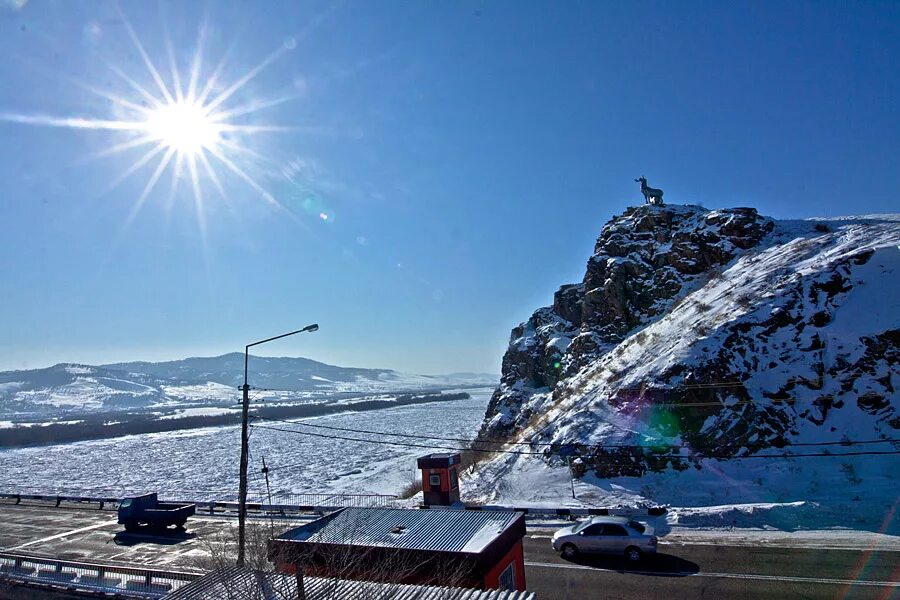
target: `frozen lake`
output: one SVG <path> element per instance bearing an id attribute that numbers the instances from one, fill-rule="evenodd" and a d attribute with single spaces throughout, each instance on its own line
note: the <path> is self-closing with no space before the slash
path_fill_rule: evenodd
<path id="1" fill-rule="evenodd" d="M 0 491 L 32 488 L 49 491 L 60 489 L 155 490 L 236 490 L 238 486 L 240 427 L 231 426 L 173 432 L 146 434 L 110 439 L 0 451 Z M 302 430 L 330 436 L 397 441 L 424 445 L 435 444 L 433 448 L 411 448 L 364 442 L 324 438 L 256 428 L 251 429 L 250 492 L 262 494 L 265 489 L 264 480 L 259 475 L 263 457 L 269 467 L 272 492 L 371 493 L 396 493 L 416 476 L 414 458 L 458 443 L 378 436 L 322 429 L 308 429 L 285 423 L 267 422 L 259 424 L 284 429 Z M 300 422 L 336 427 L 454 438 L 470 438 L 477 432 L 492 389 L 468 390 L 471 399 L 407 406 L 366 412 L 346 413 L 296 420 Z"/>

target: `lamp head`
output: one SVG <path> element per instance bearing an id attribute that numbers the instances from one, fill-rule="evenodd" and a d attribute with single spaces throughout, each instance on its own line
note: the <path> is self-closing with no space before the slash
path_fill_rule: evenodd
<path id="1" fill-rule="evenodd" d="M 316 324 L 312 324 L 303 328 L 301 331 L 306 332 L 313 332 L 318 330 L 320 325 Z"/>

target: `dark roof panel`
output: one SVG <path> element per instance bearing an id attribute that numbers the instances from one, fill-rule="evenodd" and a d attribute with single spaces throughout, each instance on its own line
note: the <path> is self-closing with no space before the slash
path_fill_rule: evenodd
<path id="1" fill-rule="evenodd" d="M 303 586 L 306 600 L 370 600 L 374 598 L 397 600 L 535 600 L 534 593 L 502 590 L 483 590 L 345 580 L 313 577 L 305 577 Z M 278 573 L 254 571 L 248 569 L 226 568 L 209 574 L 164 597 L 164 600 L 218 600 L 238 598 L 242 600 L 261 600 L 298 598 L 296 577 Z"/>
<path id="2" fill-rule="evenodd" d="M 417 465 L 419 469 L 434 468 L 446 468 L 450 466 L 461 462 L 461 456 L 457 453 L 433 453 L 417 459 Z"/>
<path id="3" fill-rule="evenodd" d="M 474 553 L 479 553 L 517 521 L 524 518 L 521 513 L 509 511 L 492 511 L 396 509 L 392 508 L 347 508 L 308 524 L 283 533 L 277 540 L 364 546 L 389 547 L 423 550 Z"/>

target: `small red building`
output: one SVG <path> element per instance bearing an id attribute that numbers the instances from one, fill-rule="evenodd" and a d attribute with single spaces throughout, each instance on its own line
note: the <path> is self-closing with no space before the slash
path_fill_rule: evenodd
<path id="1" fill-rule="evenodd" d="M 459 477 L 460 455 L 455 453 L 433 453 L 417 459 L 417 466 L 422 471 L 423 501 L 426 506 L 448 506 L 460 500 Z"/>
<path id="2" fill-rule="evenodd" d="M 345 508 L 306 525 L 288 531 L 269 542 L 269 558 L 282 573 L 297 573 L 298 569 L 306 576 L 483 589 L 525 590 L 523 542 L 525 526 L 523 513 L 508 511 L 480 511 L 448 509 Z"/>

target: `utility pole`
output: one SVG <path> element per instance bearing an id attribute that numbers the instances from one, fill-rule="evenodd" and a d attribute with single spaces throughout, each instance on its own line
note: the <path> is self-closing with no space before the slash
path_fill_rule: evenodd
<path id="1" fill-rule="evenodd" d="M 258 345 L 274 340 L 304 332 L 313 332 L 319 329 L 318 323 L 306 326 L 302 329 L 245 345 L 244 383 L 241 387 L 242 393 L 242 412 L 241 445 L 239 487 L 238 541 L 238 554 L 236 564 L 237 568 L 243 568 L 245 563 L 245 534 L 247 490 L 247 476 L 249 456 L 249 397 L 248 370 L 249 348 Z"/>
<path id="2" fill-rule="evenodd" d="M 267 494 L 267 501 L 271 508 L 266 512 L 269 512 L 270 518 L 270 535 L 274 536 L 274 521 L 272 517 L 272 508 L 271 510 L 272 500 L 271 491 L 269 477 L 269 470 L 266 464 L 265 457 L 264 455 L 262 458 L 262 470 L 261 470 L 265 477 L 266 486 Z"/>
<path id="3" fill-rule="evenodd" d="M 262 459 L 262 473 L 264 474 L 266 483 L 268 502 L 271 506 L 272 502 L 269 475 L 268 476 L 269 470 L 265 461 L 265 456 Z"/>
<path id="4" fill-rule="evenodd" d="M 571 462 L 571 456 L 566 456 L 570 477 L 571 490 L 573 499 L 577 499 L 575 490 L 574 481 L 574 473 L 572 469 Z"/>
<path id="5" fill-rule="evenodd" d="M 249 402 L 249 386 L 247 381 L 248 345 L 245 349 L 245 367 L 244 382 L 242 386 L 242 411 L 241 444 L 239 481 L 239 520 L 237 568 L 243 568 L 245 561 L 245 531 L 248 463 L 249 457 L 249 437 L 248 424 Z"/>

